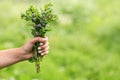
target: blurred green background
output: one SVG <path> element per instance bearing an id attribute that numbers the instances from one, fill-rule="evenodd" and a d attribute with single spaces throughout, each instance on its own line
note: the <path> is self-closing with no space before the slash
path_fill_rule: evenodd
<path id="1" fill-rule="evenodd" d="M 50 46 L 50 52 L 46 57 L 45 55 L 44 59 L 41 64 L 41 72 L 40 74 L 36 74 L 34 64 L 27 61 L 21 62 L 6 68 L 0 70 L 0 80 L 120 80 L 120 8 L 120 0 L 54 0 L 53 3 L 56 14 L 58 14 L 59 18 L 58 22 L 50 26 L 52 29 L 52 31 L 46 34 L 49 38 Z M 50 0 L 0 0 L 0 49 L 7 49 L 21 46 L 31 38 L 32 38 L 30 31 L 31 27 L 27 25 L 25 21 L 21 19 L 20 14 L 24 12 L 31 4 L 38 6 L 36 7 L 40 7 L 44 4 Z"/>

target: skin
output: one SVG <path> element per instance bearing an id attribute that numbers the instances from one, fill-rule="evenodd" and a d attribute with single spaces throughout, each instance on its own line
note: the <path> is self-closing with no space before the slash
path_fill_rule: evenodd
<path id="1" fill-rule="evenodd" d="M 17 48 L 10 49 L 4 50 L 0 50 L 0 69 L 4 68 L 13 64 L 23 61 L 30 59 L 32 56 L 33 58 L 34 50 L 33 52 L 33 47 L 36 42 L 39 42 L 43 44 L 40 44 L 40 46 L 38 48 L 39 51 L 38 52 L 44 56 L 45 55 L 48 53 L 49 46 L 48 43 L 48 38 L 47 37 L 43 38 L 39 37 L 35 37 L 37 38 L 34 38 L 30 40 L 25 44 L 21 47 Z"/>

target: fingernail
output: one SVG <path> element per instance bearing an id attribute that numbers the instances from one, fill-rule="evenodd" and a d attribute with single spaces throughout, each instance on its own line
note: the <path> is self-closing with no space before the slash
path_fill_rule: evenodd
<path id="1" fill-rule="evenodd" d="M 44 45 L 42 44 L 44 43 L 40 43 L 40 46 Z"/>
<path id="2" fill-rule="evenodd" d="M 38 50 L 41 50 L 41 47 L 38 47 Z"/>
<path id="3" fill-rule="evenodd" d="M 38 53 L 41 53 L 43 51 L 38 51 Z"/>

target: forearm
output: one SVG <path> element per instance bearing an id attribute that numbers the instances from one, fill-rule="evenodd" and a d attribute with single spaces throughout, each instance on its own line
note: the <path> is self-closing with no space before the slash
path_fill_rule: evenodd
<path id="1" fill-rule="evenodd" d="M 44 55 L 48 53 L 48 47 L 49 49 L 48 43 L 48 39 L 47 38 L 43 38 L 37 37 L 35 38 L 34 38 L 27 42 L 26 44 L 19 48 L 16 48 L 4 50 L 0 50 L 0 69 L 5 67 L 16 63 L 24 60 L 31 59 L 29 58 L 33 57 L 34 53 L 33 47 L 36 42 L 39 42 L 44 44 L 38 47 L 41 48 L 39 53 L 43 52 L 41 53 Z"/>
<path id="2" fill-rule="evenodd" d="M 23 60 L 25 60 L 25 58 L 20 56 L 24 55 L 21 53 L 23 53 L 21 49 L 20 51 L 21 48 L 12 48 L 14 49 L 2 50 L 0 52 L 0 69 L 10 65 L 14 64 Z"/>

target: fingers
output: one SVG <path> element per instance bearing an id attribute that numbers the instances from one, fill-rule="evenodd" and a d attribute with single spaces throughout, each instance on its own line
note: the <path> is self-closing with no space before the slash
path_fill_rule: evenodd
<path id="1" fill-rule="evenodd" d="M 48 39 L 47 37 L 43 38 L 39 37 L 38 37 L 31 39 L 30 43 L 31 42 L 33 44 L 37 42 L 40 42 L 45 43 L 49 40 Z"/>
<path id="2" fill-rule="evenodd" d="M 48 38 L 46 37 L 44 38 L 38 37 L 31 39 L 30 43 L 33 45 L 37 42 L 41 43 L 40 44 L 40 46 L 38 48 L 38 53 L 42 55 L 46 55 L 47 54 L 49 49 Z"/>
<path id="3" fill-rule="evenodd" d="M 49 50 L 48 52 L 49 48 L 49 44 L 48 41 L 44 43 L 41 45 L 40 43 L 40 46 L 38 48 L 38 53 L 42 54 L 40 55 L 44 55 L 48 54 Z"/>
<path id="4" fill-rule="evenodd" d="M 49 43 L 47 42 L 44 43 L 44 44 L 40 46 L 43 50 L 44 49 L 48 47 Z"/>

